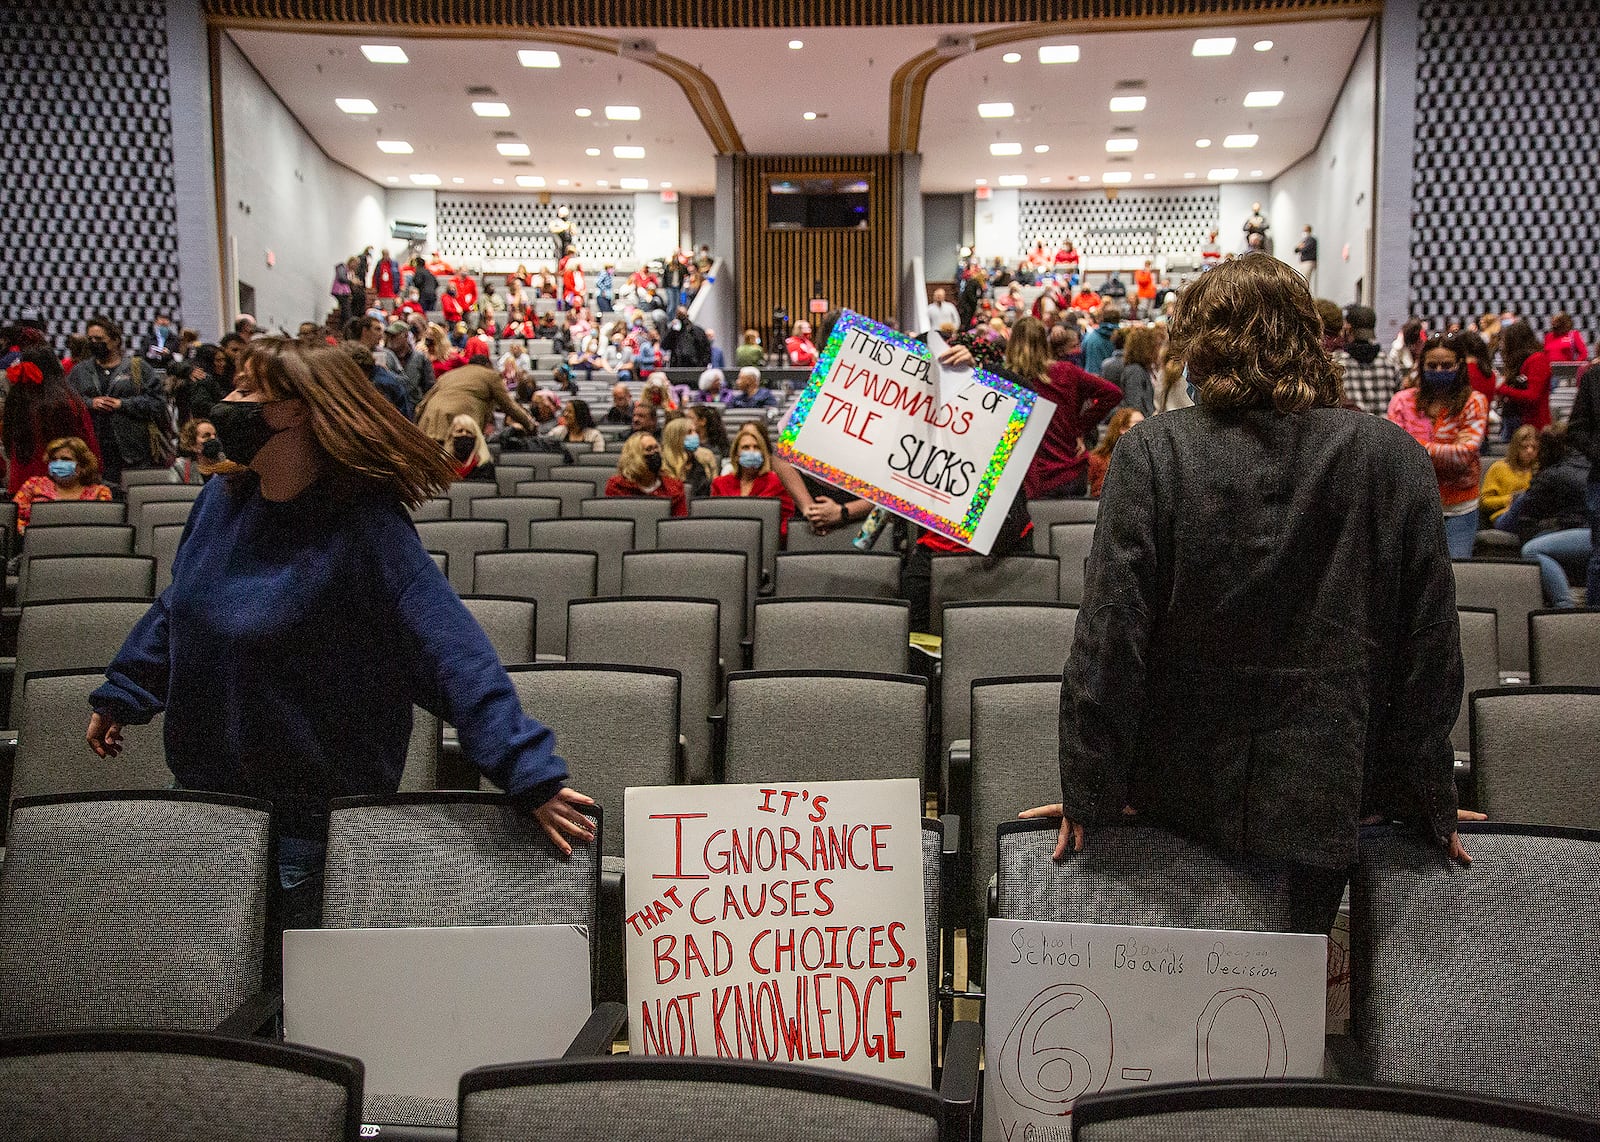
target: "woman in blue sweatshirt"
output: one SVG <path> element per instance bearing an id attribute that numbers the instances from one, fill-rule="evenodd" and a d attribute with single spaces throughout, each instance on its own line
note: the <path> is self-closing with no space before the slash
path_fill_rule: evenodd
<path id="1" fill-rule="evenodd" d="M 338 350 L 273 339 L 258 343 L 241 358 L 234 392 L 211 409 L 225 461 L 197 499 L 173 565 L 173 582 L 129 636 L 90 702 L 89 745 L 102 757 L 118 756 L 123 725 L 145 724 L 164 709 L 167 761 L 181 787 L 256 797 L 273 803 L 280 833 L 280 877 L 287 890 L 313 877 L 320 867 L 331 799 L 397 790 L 416 703 L 457 726 L 463 749 L 496 785 L 523 799 L 558 849 L 593 837 L 585 796 L 563 786 L 568 773 L 549 729 L 525 715 L 494 650 L 422 546 L 405 508 L 445 489 L 455 473 L 439 446 L 406 421 Z"/>

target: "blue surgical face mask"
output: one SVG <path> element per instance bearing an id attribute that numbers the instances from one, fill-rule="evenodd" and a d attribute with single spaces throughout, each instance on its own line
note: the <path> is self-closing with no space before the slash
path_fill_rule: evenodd
<path id="1" fill-rule="evenodd" d="M 1182 379 L 1185 384 L 1188 396 L 1192 403 L 1198 404 L 1198 398 L 1197 391 L 1193 383 L 1188 380 L 1188 370 L 1185 364 L 1182 373 Z"/>
<path id="2" fill-rule="evenodd" d="M 758 469 L 762 466 L 764 459 L 763 453 L 758 450 L 747 449 L 739 451 L 739 462 L 742 467 L 749 469 Z"/>
<path id="3" fill-rule="evenodd" d="M 55 480 L 64 481 L 70 479 L 77 473 L 78 466 L 75 460 L 51 460 L 48 464 L 49 473 Z"/>
<path id="4" fill-rule="evenodd" d="M 1459 372 L 1455 369 L 1443 370 L 1429 370 L 1423 369 L 1420 374 L 1420 387 L 1426 393 L 1438 395 L 1448 391 L 1455 386 Z"/>
<path id="5" fill-rule="evenodd" d="M 683 446 L 686 452 L 692 453 L 698 450 L 700 446 L 700 437 L 694 433 L 690 433 L 685 436 L 683 440 Z"/>

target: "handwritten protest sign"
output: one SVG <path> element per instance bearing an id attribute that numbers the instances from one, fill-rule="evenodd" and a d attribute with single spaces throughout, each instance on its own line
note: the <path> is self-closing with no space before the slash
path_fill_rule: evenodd
<path id="1" fill-rule="evenodd" d="M 1323 936 L 990 920 L 986 999 L 985 1139 L 1067 1139 L 1072 1105 L 1082 1095 L 1106 1089 L 1230 1078 L 1321 1077 L 1324 1054 L 1327 942 Z"/>
<path id="2" fill-rule="evenodd" d="M 1025 388 L 978 369 L 939 366 L 930 347 L 847 310 L 833 328 L 810 379 L 780 434 L 778 453 L 802 470 L 984 554 L 990 550 L 1055 408 L 1052 403 Z"/>
<path id="3" fill-rule="evenodd" d="M 926 1085 L 931 1074 L 927 964 L 918 783 L 913 779 L 782 786 L 737 785 L 634 788 L 626 791 L 626 922 L 631 1054 L 690 1055 L 800 1062 Z"/>

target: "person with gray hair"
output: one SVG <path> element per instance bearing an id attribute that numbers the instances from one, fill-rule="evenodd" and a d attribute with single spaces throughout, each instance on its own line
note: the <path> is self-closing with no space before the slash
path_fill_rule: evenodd
<path id="1" fill-rule="evenodd" d="M 698 381 L 698 389 L 706 402 L 717 402 L 722 400 L 725 383 L 725 376 L 721 368 L 711 367 L 702 372 Z"/>
<path id="2" fill-rule="evenodd" d="M 780 403 L 777 394 L 763 384 L 760 369 L 748 365 L 739 372 L 736 390 L 727 394 L 724 403 L 727 408 L 778 408 Z"/>

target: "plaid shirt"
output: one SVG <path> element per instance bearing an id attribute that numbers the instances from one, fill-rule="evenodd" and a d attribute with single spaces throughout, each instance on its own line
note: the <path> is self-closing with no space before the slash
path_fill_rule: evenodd
<path id="1" fill-rule="evenodd" d="M 1368 365 L 1357 362 L 1345 349 L 1334 353 L 1334 360 L 1342 367 L 1345 396 L 1359 405 L 1362 410 L 1372 415 L 1383 416 L 1387 413 L 1390 400 L 1399 388 L 1399 378 L 1395 368 L 1380 352 Z"/>

